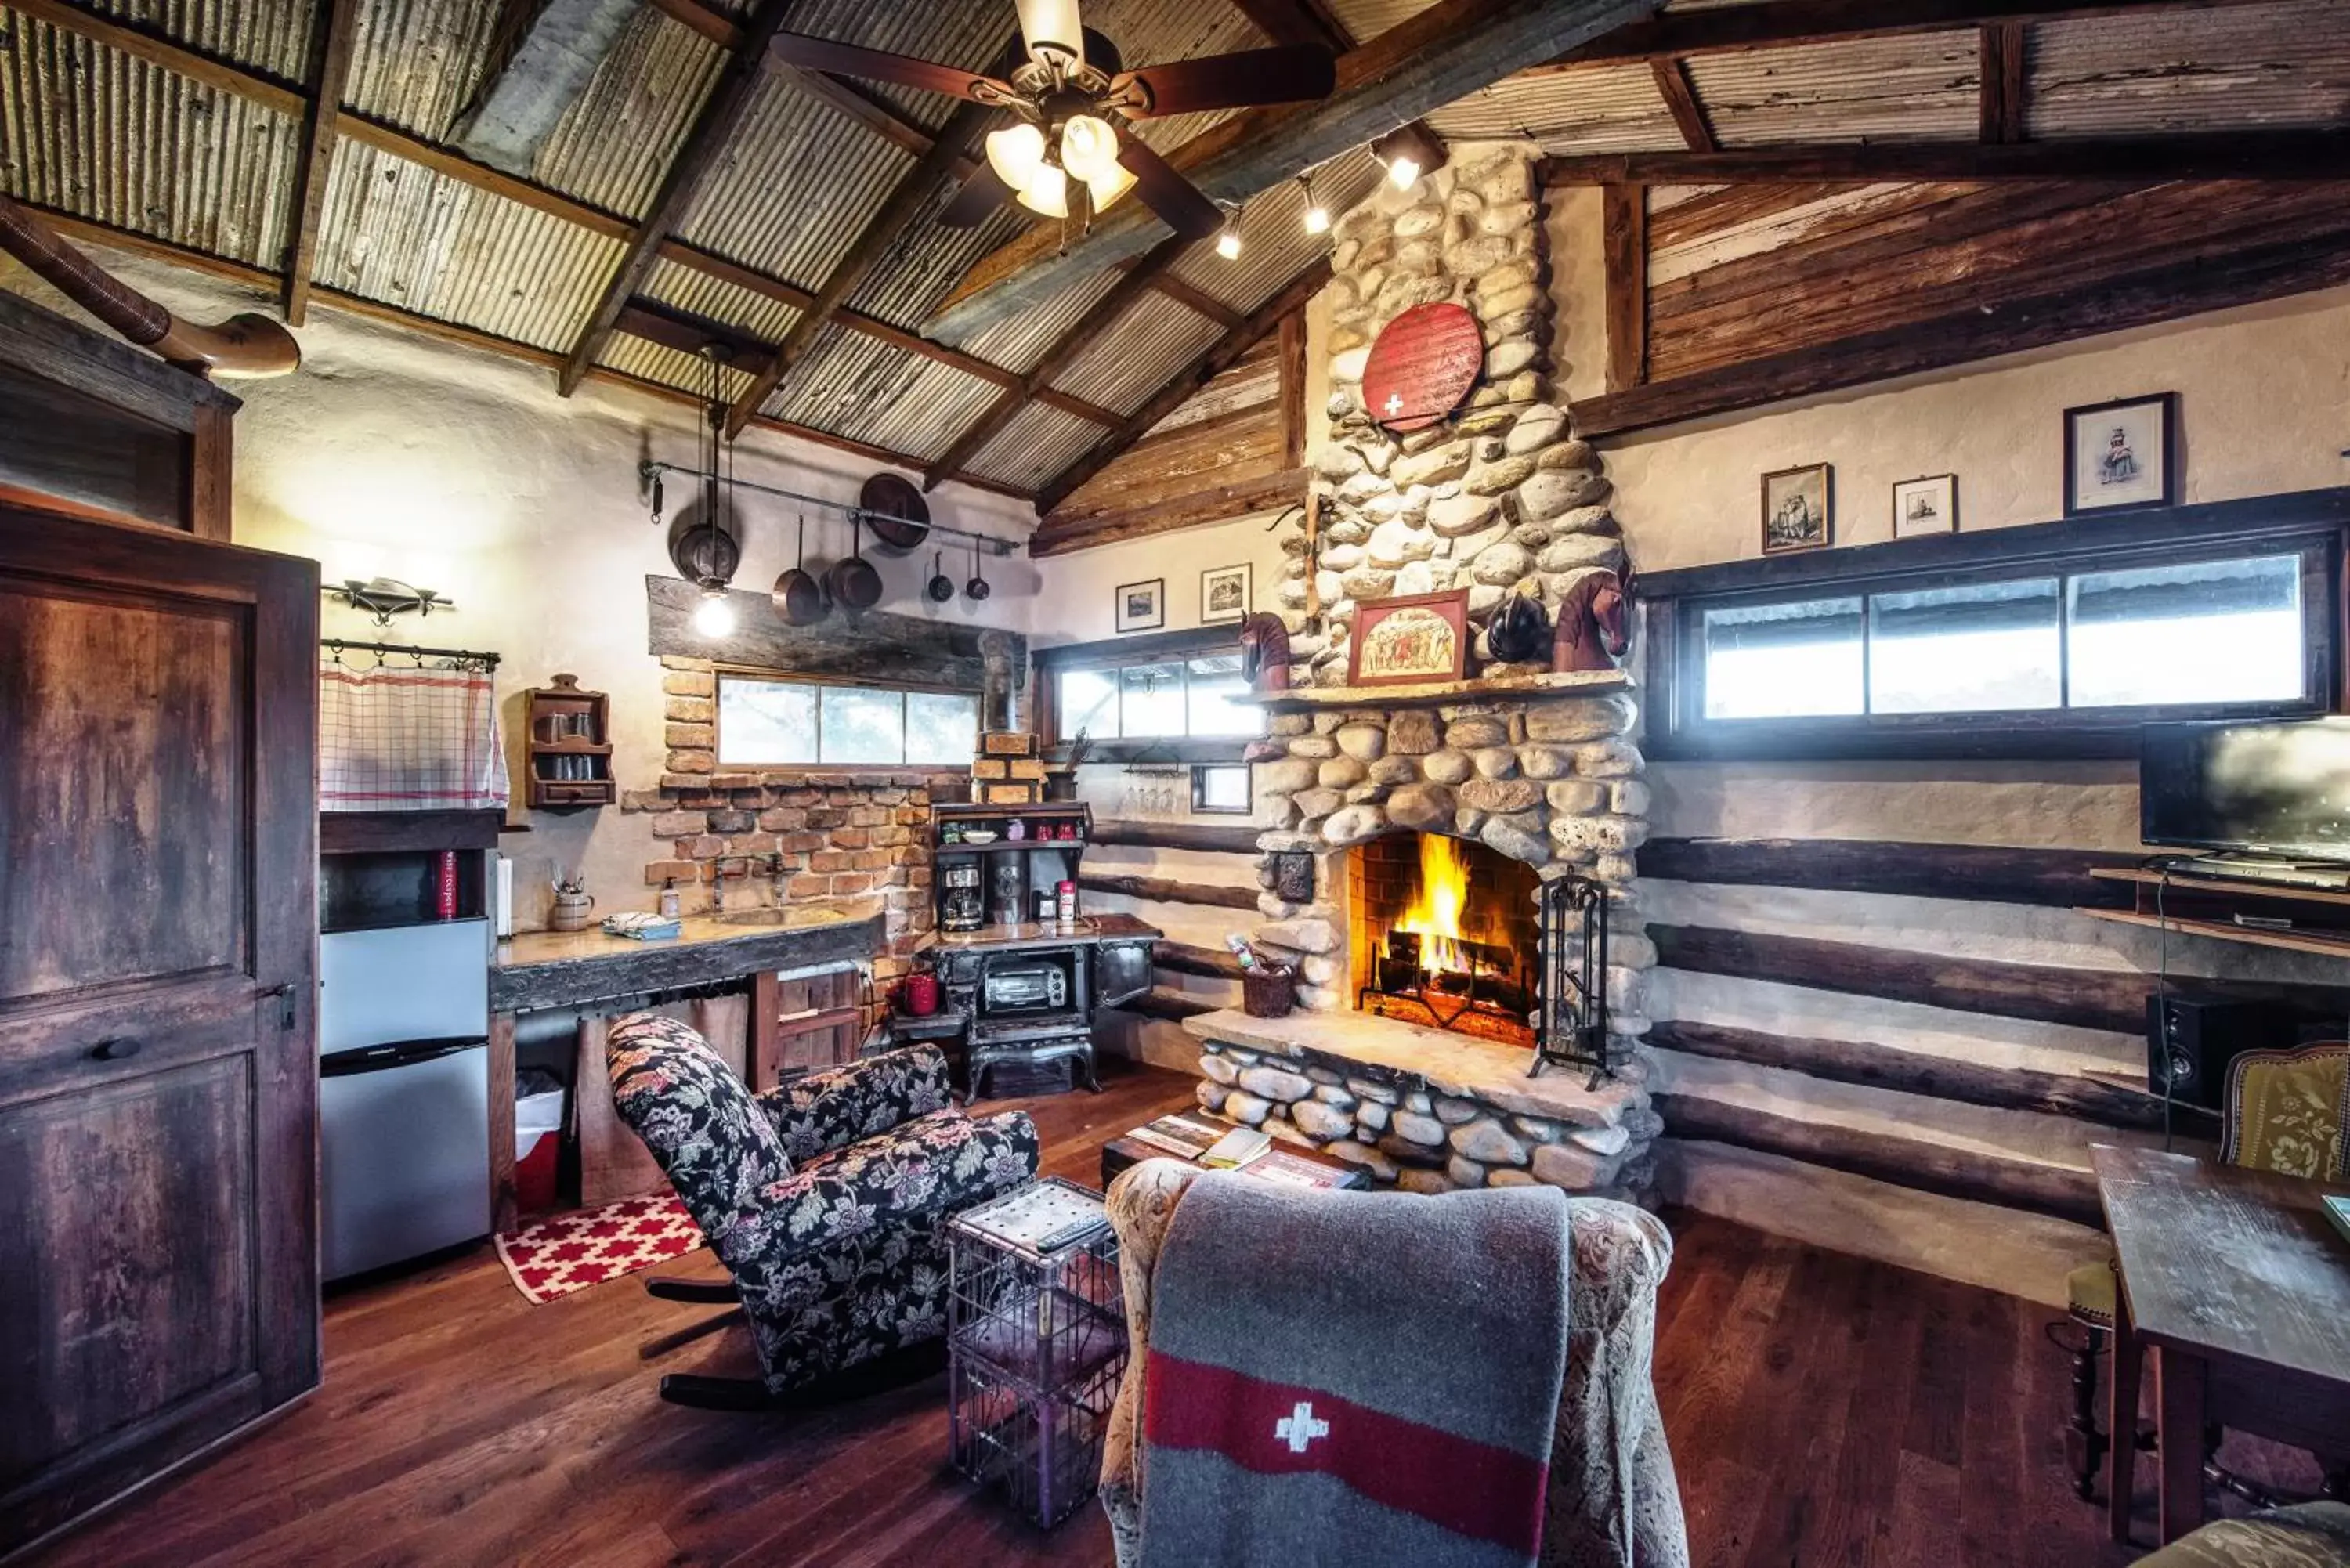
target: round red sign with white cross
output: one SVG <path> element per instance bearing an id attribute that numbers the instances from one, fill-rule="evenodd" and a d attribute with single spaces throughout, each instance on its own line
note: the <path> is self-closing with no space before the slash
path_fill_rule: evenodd
<path id="1" fill-rule="evenodd" d="M 1366 407 L 1372 419 L 1388 431 L 1400 433 L 1425 428 L 1441 421 L 1466 397 L 1482 369 L 1483 348 L 1478 322 L 1469 310 L 1457 303 L 1440 302 L 1416 306 L 1395 317 L 1378 335 L 1368 354 L 1362 380 Z"/>

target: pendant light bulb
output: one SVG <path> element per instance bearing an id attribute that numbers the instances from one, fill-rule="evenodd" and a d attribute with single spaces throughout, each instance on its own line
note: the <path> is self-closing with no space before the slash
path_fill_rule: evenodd
<path id="1" fill-rule="evenodd" d="M 1300 182 L 1305 201 L 1305 205 L 1302 221 L 1305 232 L 1311 235 L 1320 235 L 1329 231 L 1331 221 L 1327 209 L 1315 197 L 1309 179 L 1300 176 Z"/>
<path id="2" fill-rule="evenodd" d="M 714 639 L 725 637 L 733 633 L 736 626 L 735 612 L 727 598 L 724 585 L 704 587 L 703 594 L 691 617 L 691 623 L 695 630 L 703 636 Z"/>
<path id="3" fill-rule="evenodd" d="M 1239 215 L 1236 212 L 1228 212 L 1223 224 L 1216 235 L 1215 249 L 1218 255 L 1226 260 L 1237 259 L 1242 251 L 1242 237 L 1239 225 Z"/>
<path id="4" fill-rule="evenodd" d="M 1398 190 L 1408 190 L 1419 180 L 1421 171 L 1419 164 L 1409 155 L 1399 155 L 1388 164 L 1388 174 L 1391 182 Z"/>
<path id="5" fill-rule="evenodd" d="M 1091 114 L 1072 115 L 1061 130 L 1061 165 L 1069 176 L 1091 185 L 1109 171 L 1118 168 L 1118 143 L 1116 131 L 1107 122 Z"/>
<path id="6" fill-rule="evenodd" d="M 1103 213 L 1133 188 L 1137 182 L 1135 176 L 1122 166 L 1113 161 L 1104 174 L 1088 180 L 1087 183 L 1092 208 L 1096 213 Z"/>
<path id="7" fill-rule="evenodd" d="M 1016 11 L 1024 47 L 1033 59 L 1067 70 L 1082 62 L 1084 54 L 1083 33 L 1076 0 L 1016 0 Z"/>
<path id="8" fill-rule="evenodd" d="M 1053 218 L 1065 218 L 1068 215 L 1067 196 L 1067 176 L 1062 169 L 1050 163 L 1039 162 L 1024 186 L 1020 189 L 1018 198 L 1020 203 L 1043 216 Z"/>
<path id="9" fill-rule="evenodd" d="M 1024 192 L 1045 161 L 1046 147 L 1044 132 L 1035 124 L 1022 122 L 990 132 L 984 140 L 986 158 L 994 173 L 1014 192 Z"/>

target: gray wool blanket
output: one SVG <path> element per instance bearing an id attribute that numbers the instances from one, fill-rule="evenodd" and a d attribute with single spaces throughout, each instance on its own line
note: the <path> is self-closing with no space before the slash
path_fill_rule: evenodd
<path id="1" fill-rule="evenodd" d="M 1568 1350 L 1569 1208 L 1564 1193 L 1544 1186 L 1436 1195 L 1292 1190 L 1232 1173 L 1201 1178 L 1174 1212 L 1156 1270 L 1143 1408 L 1143 1568 L 1208 1568 L 1342 1563 L 1347 1568 L 1505 1568 L 1536 1562 L 1554 1426 Z"/>

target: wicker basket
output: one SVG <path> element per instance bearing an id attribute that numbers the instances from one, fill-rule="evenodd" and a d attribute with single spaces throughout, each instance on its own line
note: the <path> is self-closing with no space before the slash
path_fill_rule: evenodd
<path id="1" fill-rule="evenodd" d="M 1295 971 L 1290 968 L 1260 964 L 1244 971 L 1242 977 L 1243 1009 L 1251 1016 L 1271 1018 L 1284 1017 L 1292 1012 L 1295 1000 Z"/>

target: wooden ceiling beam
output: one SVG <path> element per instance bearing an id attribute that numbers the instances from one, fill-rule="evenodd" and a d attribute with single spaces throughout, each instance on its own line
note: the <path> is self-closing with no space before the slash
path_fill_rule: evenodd
<path id="1" fill-rule="evenodd" d="M 1075 462 L 1036 491 L 1036 504 L 1040 514 L 1046 514 L 1161 421 L 1218 374 L 1229 368 L 1290 314 L 1302 308 L 1328 283 L 1332 270 L 1328 255 L 1318 256 L 1279 291 L 1168 381 L 1121 426 L 1107 434 Z"/>
<path id="2" fill-rule="evenodd" d="M 650 206 L 632 229 L 623 255 L 573 345 L 558 378 L 558 393 L 568 397 L 601 352 L 621 307 L 641 289 L 658 258 L 660 244 L 681 223 L 707 175 L 747 114 L 764 76 L 765 49 L 789 12 L 794 0 L 760 0 L 740 43 L 732 53 L 668 170 Z"/>
<path id="3" fill-rule="evenodd" d="M 2084 180 L 2147 182 L 2200 180 L 2350 181 L 2350 132 L 2335 130 L 2245 130 L 2004 144 L 1971 142 L 1860 143 L 1742 149 L 1718 151 L 1614 154 L 1552 158 L 1543 167 L 1550 185 L 1597 184 L 1859 183 L 1890 181 Z"/>
<path id="4" fill-rule="evenodd" d="M 2004 21 L 1983 26 L 1979 29 L 1980 88 L 1980 140 L 1985 143 L 2012 144 L 2024 141 L 2029 88 L 2026 60 L 2025 24 L 2020 21 Z"/>
<path id="5" fill-rule="evenodd" d="M 1956 29 L 1994 24 L 2262 4 L 2264 0 L 1762 0 L 1750 4 L 1659 13 L 1595 38 L 1523 73 L 1533 77 L 1588 66 L 1723 52 L 1738 52 L 1870 36 Z"/>
<path id="6" fill-rule="evenodd" d="M 960 103 L 929 150 L 898 182 L 879 210 L 831 270 L 810 306 L 801 314 L 777 351 L 774 361 L 756 376 L 729 410 L 725 428 L 730 437 L 742 430 L 866 277 L 935 198 L 976 135 L 1002 111 L 974 102 Z"/>
<path id="7" fill-rule="evenodd" d="M 1180 236 L 1170 235 L 1124 275 L 1075 323 L 1062 332 L 1016 385 L 1008 389 L 924 472 L 924 488 L 931 488 L 968 462 L 1065 369 L 1121 318 L 1144 294 L 1151 291 L 1158 275 L 1180 258 L 1189 244 Z"/>
<path id="8" fill-rule="evenodd" d="M 446 343 L 547 369 L 558 369 L 564 358 L 560 353 L 320 285 L 312 287 L 313 303 L 417 333 Z M 32 203 L 26 203 L 68 237 L 151 257 L 265 293 L 276 288 L 278 279 L 274 273 L 206 252 L 191 249 Z M 910 470 L 920 467 L 919 459 L 827 431 L 762 415 L 753 421 L 754 427 L 847 452 L 864 459 Z M 628 389 L 677 406 L 702 410 L 705 400 L 690 391 L 599 366 L 586 378 L 587 382 Z M 958 482 L 1023 502 L 1033 502 L 1033 492 L 976 475 L 956 475 Z"/>
<path id="9" fill-rule="evenodd" d="M 1698 99 L 1685 59 L 1676 57 L 1662 57 L 1651 61 L 1652 75 L 1659 92 L 1687 147 L 1692 151 L 1710 152 L 1720 149 L 1709 119 Z"/>
<path id="10" fill-rule="evenodd" d="M 1235 7 L 1276 44 L 1316 44 L 1340 54 L 1354 47 L 1354 40 L 1345 25 L 1323 0 L 1231 0 Z"/>
<path id="11" fill-rule="evenodd" d="M 1211 198 L 1238 203 L 1520 69 L 1652 12 L 1657 0 L 1440 0 L 1434 5 L 1338 57 L 1336 91 L 1320 103 L 1253 110 L 1230 118 L 1171 153 L 1168 159 Z M 1141 202 L 1128 200 L 1065 245 L 1059 224 L 1041 224 L 977 265 L 926 327 L 927 334 L 955 344 L 1039 304 L 1072 284 L 1151 248 L 1168 229 Z"/>
<path id="12" fill-rule="evenodd" d="M 286 250 L 281 303 L 284 318 L 289 326 L 300 327 L 306 319 L 340 111 L 357 34 L 358 0 L 331 0 L 319 7 L 310 52 L 316 62 L 294 177 L 291 227 Z"/>

